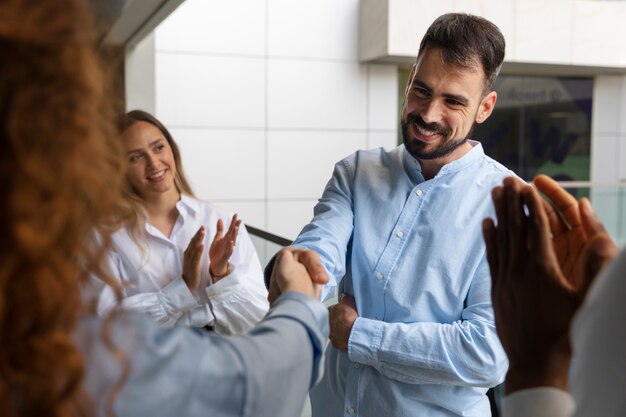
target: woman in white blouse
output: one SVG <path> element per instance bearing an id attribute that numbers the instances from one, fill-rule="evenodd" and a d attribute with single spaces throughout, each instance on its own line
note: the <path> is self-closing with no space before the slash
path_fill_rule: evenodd
<path id="1" fill-rule="evenodd" d="M 240 334 L 263 318 L 268 309 L 267 294 L 258 257 L 245 227 L 241 227 L 241 220 L 210 203 L 196 199 L 183 172 L 179 150 L 169 131 L 155 117 L 144 111 L 134 110 L 124 115 L 119 122 L 128 159 L 126 202 L 134 220 L 112 235 L 113 248 L 108 255 L 108 262 L 113 276 L 118 277 L 122 285 L 121 303 L 113 289 L 106 286 L 98 299 L 98 313 L 104 314 L 117 305 L 146 312 L 164 326 L 185 325 L 196 327 L 211 326 L 222 334 Z"/>

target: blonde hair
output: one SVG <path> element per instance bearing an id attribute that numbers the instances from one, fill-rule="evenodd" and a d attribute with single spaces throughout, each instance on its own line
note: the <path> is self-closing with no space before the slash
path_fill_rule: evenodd
<path id="1" fill-rule="evenodd" d="M 7 417 L 20 416 L 72 416 L 90 413 L 83 400 L 87 397 L 82 388 L 84 369 L 83 357 L 73 342 L 73 333 L 82 310 L 80 287 L 92 272 L 106 278 L 100 267 L 101 258 L 108 245 L 110 233 L 120 220 L 113 215 L 119 212 L 120 192 L 126 167 L 120 142 L 116 137 L 110 100 L 106 98 L 105 77 L 94 49 L 93 22 L 85 3 L 80 0 L 3 0 L 0 4 L 0 97 L 0 176 L 3 186 L 3 196 L 0 200 L 0 332 L 0 415 Z M 100 237 L 98 245 L 91 238 L 94 232 Z"/>

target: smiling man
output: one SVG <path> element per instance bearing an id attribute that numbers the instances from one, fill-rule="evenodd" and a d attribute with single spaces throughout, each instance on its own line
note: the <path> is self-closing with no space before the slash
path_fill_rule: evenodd
<path id="1" fill-rule="evenodd" d="M 470 139 L 473 126 L 489 118 L 497 98 L 492 86 L 504 58 L 505 40 L 497 27 L 483 18 L 462 14 L 447 14 L 436 19 L 423 38 L 405 93 L 402 121 L 404 144 L 392 150 L 378 149 L 359 151 L 339 162 L 317 206 L 312 222 L 305 227 L 293 245 L 316 250 L 330 275 L 331 285 L 338 285 L 340 302 L 330 308 L 331 343 L 327 350 L 325 379 L 311 393 L 313 413 L 317 417 L 354 416 L 482 416 L 491 415 L 486 390 L 502 381 L 508 363 L 496 333 L 490 298 L 490 278 L 481 231 L 481 220 L 493 214 L 489 191 L 513 173 L 484 154 L 481 144 Z"/>

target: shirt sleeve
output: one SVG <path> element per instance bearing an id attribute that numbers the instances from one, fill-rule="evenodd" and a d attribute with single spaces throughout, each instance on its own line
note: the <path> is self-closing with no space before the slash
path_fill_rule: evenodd
<path id="1" fill-rule="evenodd" d="M 372 366 L 387 377 L 403 382 L 417 384 L 425 383 L 483 387 L 494 386 L 503 381 L 508 364 L 507 358 L 496 333 L 490 294 L 491 283 L 487 265 L 483 254 L 483 259 L 473 279 L 460 320 L 450 323 L 419 322 L 415 323 L 391 323 L 359 317 L 355 322 L 350 335 L 348 351 L 350 360 Z"/>
<path id="2" fill-rule="evenodd" d="M 321 377 L 322 351 L 328 332 L 327 311 L 321 303 L 299 293 L 285 293 L 275 302 L 265 320 L 253 327 L 247 335 L 228 337 L 187 328 L 162 329 L 144 320 L 138 315 L 124 315 L 114 320 L 110 333 L 117 350 L 117 355 L 105 348 L 103 343 L 97 343 L 101 330 L 95 329 L 79 332 L 79 341 L 88 363 L 85 384 L 99 411 L 103 410 L 121 374 L 118 358 L 120 352 L 126 357 L 130 374 L 114 397 L 114 411 L 117 416 L 151 415 L 156 417 L 178 415 L 193 416 L 266 416 L 289 417 L 300 415 L 307 392 Z"/>
<path id="3" fill-rule="evenodd" d="M 112 309 L 116 307 L 143 312 L 151 316 L 158 323 L 165 326 L 173 326 L 187 313 L 189 317 L 193 317 L 192 311 L 207 308 L 198 303 L 181 277 L 173 281 L 160 291 L 142 293 L 128 296 L 123 287 L 126 278 L 124 269 L 121 265 L 121 259 L 116 253 L 110 252 L 107 256 L 107 265 L 113 277 L 119 280 L 122 286 L 122 299 L 118 302 L 113 289 L 109 286 L 105 286 L 100 295 L 98 301 L 97 310 L 99 315 L 104 316 Z M 192 326 L 192 323 L 185 323 Z"/>
<path id="4" fill-rule="evenodd" d="M 352 186 L 354 179 L 354 166 L 350 159 L 355 155 L 336 163 L 331 179 L 328 182 L 322 195 L 315 207 L 313 220 L 305 227 L 292 245 L 313 250 L 319 254 L 322 263 L 329 275 L 329 283 L 324 286 L 321 298 L 325 300 L 335 295 L 336 288 L 346 272 L 346 262 L 348 254 L 348 248 L 352 237 L 354 216 L 352 201 Z"/>
<path id="5" fill-rule="evenodd" d="M 626 385 L 626 331 L 624 325 L 626 314 L 626 304 L 623 299 L 626 292 L 626 282 L 624 271 L 626 271 L 626 250 L 623 249 L 619 256 L 604 268 L 591 286 L 584 303 L 575 317 L 572 327 L 572 345 L 574 353 L 570 389 L 577 406 L 575 417 L 617 417 L 626 415 L 626 397 L 623 390 Z"/>
<path id="6" fill-rule="evenodd" d="M 265 316 L 269 308 L 267 289 L 265 287 L 260 263 L 252 242 L 246 230 L 243 226 L 239 232 L 236 248 L 230 260 L 234 268 L 230 274 L 216 283 L 207 287 L 206 292 L 215 320 L 213 324 L 216 330 L 222 334 L 240 334 L 248 330 Z"/>
<path id="7" fill-rule="evenodd" d="M 573 413 L 575 409 L 575 404 L 570 394 L 562 390 L 551 387 L 541 387 L 529 389 L 521 390 L 506 396 L 503 405 L 503 417 L 570 417 Z"/>

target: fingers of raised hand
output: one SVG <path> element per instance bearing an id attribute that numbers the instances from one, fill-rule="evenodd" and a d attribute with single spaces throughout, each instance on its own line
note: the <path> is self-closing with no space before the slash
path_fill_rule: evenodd
<path id="1" fill-rule="evenodd" d="M 224 228 L 224 224 L 222 220 L 220 219 L 219 218 L 216 224 L 216 232 L 214 240 L 217 240 L 221 238 L 223 234 Z"/>
<path id="2" fill-rule="evenodd" d="M 203 246 L 205 231 L 204 226 L 201 226 L 196 233 L 192 238 L 189 243 L 185 251 L 185 255 L 189 254 L 190 257 L 197 253 L 201 253 Z"/>
<path id="3" fill-rule="evenodd" d="M 496 240 L 496 229 L 493 220 L 488 218 L 483 220 L 482 226 L 483 232 L 483 237 L 485 242 L 486 248 L 486 255 L 489 266 L 491 278 L 492 278 L 492 289 L 495 288 L 498 277 L 497 275 L 498 269 L 497 249 Z"/>
<path id="4" fill-rule="evenodd" d="M 508 229 L 509 257 L 512 258 L 525 248 L 526 240 L 526 217 L 521 196 L 521 191 L 525 184 L 518 179 L 513 177 L 505 178 L 503 183 L 504 193 L 504 197 L 506 200 L 506 208 L 507 224 L 503 226 Z"/>
<path id="5" fill-rule="evenodd" d="M 236 236 L 238 232 L 238 230 L 242 222 L 238 217 L 238 214 L 235 213 L 232 218 L 231 221 L 228 232 L 227 233 L 231 236 Z"/>
<path id="6" fill-rule="evenodd" d="M 554 236 L 581 224 L 580 214 L 578 207 L 578 203 L 572 195 L 564 189 L 554 180 L 548 176 L 544 175 L 539 175 L 532 181 L 538 191 L 545 195 L 546 201 L 543 208 L 546 210 L 551 230 Z"/>
<path id="7" fill-rule="evenodd" d="M 537 192 L 530 188 L 525 189 L 522 195 L 523 201 L 528 209 L 528 237 L 531 248 L 540 256 L 548 256 L 552 257 L 553 252 L 552 247 L 551 230 L 548 214 L 546 213 L 544 201 Z"/>

